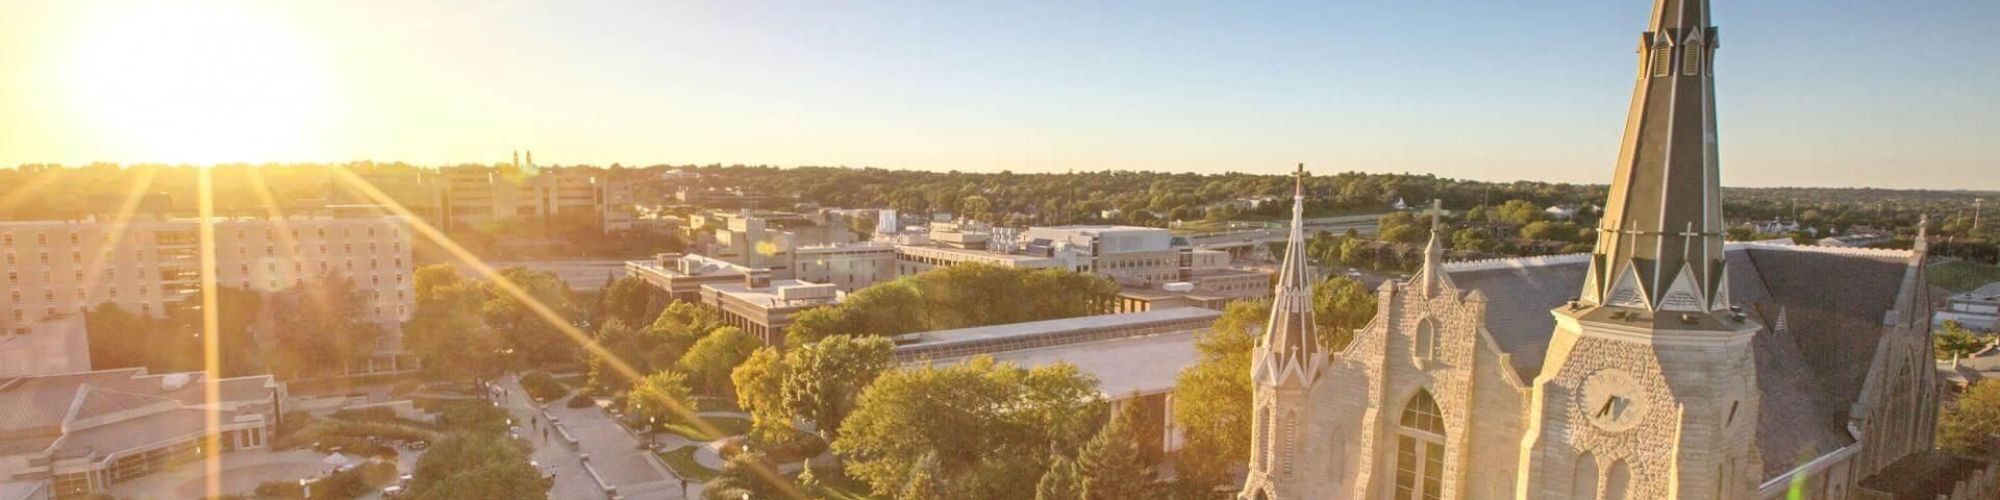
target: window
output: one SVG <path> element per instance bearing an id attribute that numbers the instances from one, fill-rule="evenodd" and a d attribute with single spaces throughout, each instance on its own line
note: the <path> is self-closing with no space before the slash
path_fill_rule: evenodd
<path id="1" fill-rule="evenodd" d="M 1269 429 L 1270 410 L 1266 408 L 1259 408 L 1255 417 L 1253 440 L 1264 444 L 1256 455 L 1257 465 L 1257 470 L 1268 471 L 1270 446 Z"/>
<path id="2" fill-rule="evenodd" d="M 1438 500 L 1442 498 L 1442 477 L 1445 431 L 1441 413 L 1434 399 L 1428 391 L 1420 390 L 1406 405 L 1401 415 L 1397 443 L 1397 471 L 1394 492 L 1395 500 Z"/>
<path id="3" fill-rule="evenodd" d="M 1630 475 L 1629 465 L 1622 459 L 1613 462 L 1607 471 L 1601 498 L 1605 500 L 1625 500 L 1629 489 Z"/>
<path id="4" fill-rule="evenodd" d="M 1585 451 L 1578 459 L 1573 472 L 1571 492 L 1571 498 L 1580 499 L 1596 499 L 1598 491 L 1598 464 L 1593 454 Z"/>
<path id="5" fill-rule="evenodd" d="M 1434 321 L 1428 318 L 1419 321 L 1413 342 L 1414 356 L 1421 361 L 1429 361 L 1435 359 L 1439 346 L 1437 329 Z"/>
<path id="6" fill-rule="evenodd" d="M 1703 50 L 1700 44 L 1688 46 L 1683 57 L 1682 71 L 1682 75 L 1687 76 L 1693 76 L 1702 74 L 1703 60 L 1702 56 Z"/>
<path id="7" fill-rule="evenodd" d="M 1293 454 L 1294 446 L 1297 436 L 1297 428 L 1298 424 L 1296 411 L 1288 411 L 1282 424 L 1282 431 L 1278 445 L 1282 451 L 1281 459 L 1283 475 L 1290 476 L 1293 472 L 1294 458 Z"/>
<path id="8" fill-rule="evenodd" d="M 1655 47 L 1652 63 L 1654 77 L 1661 77 L 1670 76 L 1672 69 L 1672 48 L 1666 44 L 1661 44 Z"/>

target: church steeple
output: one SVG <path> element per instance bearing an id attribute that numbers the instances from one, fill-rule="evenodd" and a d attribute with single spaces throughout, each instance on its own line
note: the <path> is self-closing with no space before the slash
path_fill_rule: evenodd
<path id="1" fill-rule="evenodd" d="M 1253 378 L 1263 384 L 1280 385 L 1294 382 L 1309 386 L 1315 377 L 1321 357 L 1315 338 L 1312 304 L 1312 276 L 1307 259 L 1307 244 L 1304 238 L 1303 213 L 1303 180 L 1305 172 L 1301 163 L 1295 174 L 1295 191 L 1291 226 L 1285 255 L 1281 264 L 1270 317 L 1253 372 Z"/>
<path id="2" fill-rule="evenodd" d="M 1616 171 L 1581 300 L 1586 304 L 1643 309 L 1649 311 L 1710 312 L 1726 308 L 1722 223 L 1712 65 L 1718 31 L 1710 25 L 1708 0 L 1656 0 L 1649 30 L 1641 35 L 1639 71 Z"/>

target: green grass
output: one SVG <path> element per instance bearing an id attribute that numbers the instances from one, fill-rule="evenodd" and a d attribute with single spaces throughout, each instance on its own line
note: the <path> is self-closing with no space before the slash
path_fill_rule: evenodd
<path id="1" fill-rule="evenodd" d="M 1943 287 L 1954 292 L 1963 292 L 1972 290 L 1989 283 L 2000 281 L 2000 267 L 1964 261 L 1953 261 L 1928 266 L 1928 278 L 1933 285 Z"/>
<path id="2" fill-rule="evenodd" d="M 726 437 L 746 434 L 750 428 L 751 422 L 747 419 L 728 417 L 703 417 L 704 421 L 720 433 L 714 434 L 701 432 L 694 425 L 680 424 L 670 424 L 662 426 L 666 431 L 698 441 L 711 441 Z"/>
<path id="3" fill-rule="evenodd" d="M 580 389 L 584 388 L 588 381 L 588 376 L 580 374 L 555 377 L 555 381 L 563 385 L 572 389 Z"/>
<path id="4" fill-rule="evenodd" d="M 719 471 L 702 466 L 693 458 L 698 446 L 687 446 L 662 453 L 658 456 L 679 476 L 693 482 L 705 482 L 717 475 Z"/>

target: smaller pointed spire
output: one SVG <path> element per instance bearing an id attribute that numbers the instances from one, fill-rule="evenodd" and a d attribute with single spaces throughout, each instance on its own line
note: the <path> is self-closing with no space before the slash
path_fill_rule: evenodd
<path id="1" fill-rule="evenodd" d="M 1439 291 L 1444 289 L 1448 280 L 1441 268 L 1444 257 L 1444 249 L 1442 240 L 1443 228 L 1441 199 L 1434 199 L 1431 211 L 1432 218 L 1429 241 L 1426 246 L 1420 274 L 1420 289 L 1426 297 L 1432 296 Z"/>
<path id="2" fill-rule="evenodd" d="M 1285 252 L 1280 264 L 1278 282 L 1275 288 L 1271 315 L 1264 331 L 1264 338 L 1253 369 L 1253 379 L 1272 385 L 1298 384 L 1309 385 L 1315 380 L 1322 357 L 1315 337 L 1312 304 L 1312 273 L 1308 262 L 1303 227 L 1303 180 L 1305 172 L 1301 163 L 1295 174 L 1295 197 L 1291 224 Z"/>
<path id="3" fill-rule="evenodd" d="M 1928 251 L 1928 213 L 1920 215 L 1917 234 L 1913 243 L 1913 249 L 1920 257 Z"/>

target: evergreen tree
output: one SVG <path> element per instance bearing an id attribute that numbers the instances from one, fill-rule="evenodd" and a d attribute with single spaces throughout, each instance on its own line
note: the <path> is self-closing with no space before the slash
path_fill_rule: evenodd
<path id="1" fill-rule="evenodd" d="M 1082 500 L 1081 481 L 1081 472 L 1076 461 L 1058 454 L 1051 461 L 1049 469 L 1037 483 L 1035 500 Z"/>
<path id="2" fill-rule="evenodd" d="M 1114 500 L 1150 497 L 1154 479 L 1152 467 L 1144 458 L 1139 442 L 1140 438 L 1134 430 L 1139 423 L 1142 407 L 1137 404 L 1126 404 L 1104 428 L 1082 448 L 1076 460 L 1076 467 L 1080 473 L 1081 497 L 1086 500 Z"/>

